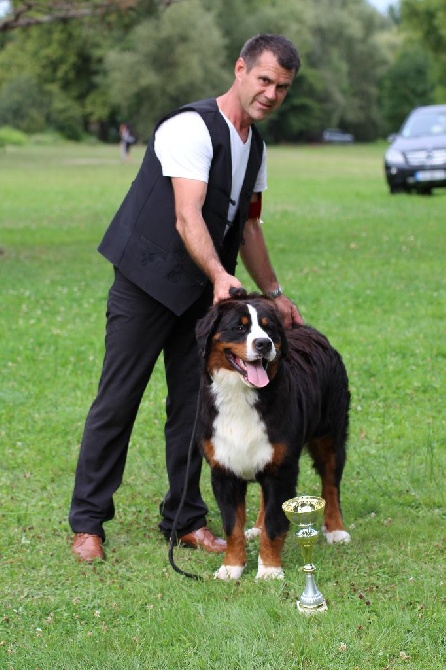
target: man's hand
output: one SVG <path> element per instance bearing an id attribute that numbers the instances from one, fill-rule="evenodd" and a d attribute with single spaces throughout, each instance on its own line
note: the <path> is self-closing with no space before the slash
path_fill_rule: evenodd
<path id="1" fill-rule="evenodd" d="M 286 328 L 291 328 L 295 325 L 303 325 L 303 320 L 295 304 L 288 298 L 284 294 L 274 299 L 275 304 L 282 316 Z"/>
<path id="2" fill-rule="evenodd" d="M 225 299 L 230 297 L 230 288 L 242 288 L 242 284 L 236 277 L 225 272 L 221 272 L 215 277 L 213 287 L 214 285 L 214 294 L 213 303 L 215 304 L 221 300 Z"/>

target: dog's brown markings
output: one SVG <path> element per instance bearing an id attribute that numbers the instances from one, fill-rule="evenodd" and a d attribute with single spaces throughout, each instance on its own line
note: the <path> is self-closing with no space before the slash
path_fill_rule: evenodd
<path id="1" fill-rule="evenodd" d="M 286 538 L 286 532 L 272 540 L 268 538 L 264 527 L 262 529 L 260 539 L 260 557 L 265 567 L 281 567 L 282 565 L 281 558 L 283 546 Z"/>
<path id="2" fill-rule="evenodd" d="M 273 444 L 273 455 L 272 464 L 277 467 L 281 465 L 288 451 L 288 447 L 282 443 Z"/>
<path id="3" fill-rule="evenodd" d="M 270 472 L 274 470 L 281 465 L 287 453 L 288 449 L 286 445 L 282 443 L 272 443 L 273 453 L 271 461 L 267 464 L 265 469 Z"/>
<path id="4" fill-rule="evenodd" d="M 269 321 L 267 317 L 262 317 L 261 320 L 261 324 L 263 327 L 267 327 L 269 325 Z"/>
<path id="5" fill-rule="evenodd" d="M 267 567 L 281 567 L 282 563 L 281 558 L 283 546 L 286 538 L 287 533 L 284 534 L 272 540 L 267 537 L 264 518 L 265 516 L 265 506 L 263 493 L 261 490 L 260 495 L 260 501 L 258 515 L 254 527 L 261 530 L 260 539 L 260 554 L 263 564 Z"/>
<path id="6" fill-rule="evenodd" d="M 244 326 L 248 326 L 250 322 L 249 317 L 245 315 L 241 317 L 241 322 Z"/>
<path id="7" fill-rule="evenodd" d="M 204 440 L 202 444 L 203 450 L 205 457 L 211 468 L 215 468 L 219 465 L 215 459 L 215 452 L 213 444 L 211 440 Z"/>
<path id="8" fill-rule="evenodd" d="M 246 541 L 244 531 L 246 517 L 245 504 L 244 502 L 239 504 L 236 511 L 236 517 L 234 527 L 232 533 L 226 537 L 227 545 L 224 561 L 224 565 L 233 566 L 244 566 L 246 562 Z"/>
<path id="9" fill-rule="evenodd" d="M 213 370 L 217 370 L 223 368 L 229 370 L 233 370 L 232 366 L 227 359 L 225 352 L 225 350 L 229 348 L 227 343 L 220 341 L 214 341 L 214 344 L 208 358 L 207 368 L 211 375 Z M 246 360 L 247 355 L 246 348 L 246 342 L 240 343 L 231 343 L 230 348 L 231 353 L 243 360 Z"/>
<path id="10" fill-rule="evenodd" d="M 243 360 L 246 360 L 247 356 L 246 341 L 239 343 L 232 343 L 230 346 L 230 350 L 233 355 L 237 356 Z"/>
<path id="11" fill-rule="evenodd" d="M 335 471 L 335 455 L 333 451 L 333 446 L 332 439 L 327 436 L 322 438 L 314 439 L 309 446 L 310 452 L 315 460 L 315 464 L 321 476 L 322 488 L 321 496 L 326 502 L 324 518 L 324 523 L 327 531 L 341 530 L 345 530 L 339 505 L 339 491 L 336 484 Z"/>
<path id="12" fill-rule="evenodd" d="M 223 367 L 226 368 L 230 368 L 229 364 L 224 353 L 223 348 L 214 346 L 209 356 L 207 363 L 207 367 L 210 372 L 213 370 L 219 369 Z"/>

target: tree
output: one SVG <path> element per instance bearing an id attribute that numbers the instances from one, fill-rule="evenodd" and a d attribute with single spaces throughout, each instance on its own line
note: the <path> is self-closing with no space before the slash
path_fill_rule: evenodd
<path id="1" fill-rule="evenodd" d="M 442 0 L 407 0 L 401 0 L 401 15 L 405 27 L 415 34 L 420 36 L 425 47 L 434 55 L 443 59 L 446 59 L 446 3 Z"/>
<path id="2" fill-rule="evenodd" d="M 383 81 L 383 112 L 386 123 L 386 129 L 388 133 L 397 131 L 408 114 L 414 107 L 434 102 L 435 85 L 432 74 L 432 56 L 419 44 L 414 45 L 407 42 L 400 51 L 396 59 Z"/>
<path id="3" fill-rule="evenodd" d="M 310 54 L 311 64 L 322 76 L 324 96 L 321 102 L 324 110 L 325 126 L 338 126 L 353 133 L 358 140 L 372 140 L 378 135 L 380 126 L 379 99 L 379 83 L 388 66 L 388 59 L 380 39 L 382 32 L 389 29 L 390 21 L 382 16 L 362 0 L 321 0 L 311 4 L 312 9 L 310 31 L 312 38 L 312 46 Z"/>
<path id="4" fill-rule="evenodd" d="M 431 66 L 436 85 L 436 99 L 440 104 L 446 97 L 446 4 L 444 0 L 405 0 L 401 0 L 401 6 L 402 28 L 417 38 L 422 46 L 433 56 Z"/>
<path id="5" fill-rule="evenodd" d="M 72 0 L 68 1 L 60 0 L 29 0 L 19 3 L 11 3 L 11 7 L 5 18 L 0 21 L 0 32 L 10 31 L 19 28 L 26 28 L 32 26 L 76 19 L 80 19 L 93 16 L 106 17 L 117 13 L 121 14 L 130 10 L 135 10 L 146 3 L 142 0 L 88 0 Z M 159 0 L 156 4 L 167 6 L 182 0 Z"/>
<path id="6" fill-rule="evenodd" d="M 105 61 L 110 98 L 120 111 L 122 118 L 126 118 L 133 126 L 139 137 L 148 138 L 156 120 L 177 107 L 193 100 L 220 94 L 232 78 L 232 68 L 228 70 L 224 40 L 213 13 L 205 10 L 201 0 L 191 0 L 187 3 L 175 5 L 151 19 L 143 22 L 130 32 L 125 44 L 107 54 Z"/>
<path id="7" fill-rule="evenodd" d="M 0 91 L 0 126 L 10 126 L 27 133 L 34 133 L 44 131 L 48 120 L 48 100 L 46 95 L 33 77 L 26 74 L 21 74 L 6 84 Z"/>
<path id="8" fill-rule="evenodd" d="M 89 31 L 86 25 L 75 22 L 51 23 L 15 33 L 0 52 L 0 97 L 7 96 L 9 87 L 26 76 L 41 92 L 41 98 L 47 102 L 44 117 L 48 125 L 66 134 L 73 139 L 78 138 L 86 128 L 88 120 L 85 107 L 86 102 L 94 89 L 94 74 L 101 69 L 101 53 L 94 30 Z M 22 103 L 27 107 L 25 96 Z"/>
<path id="9" fill-rule="evenodd" d="M 104 56 L 117 43 L 122 43 L 129 30 L 137 23 L 158 11 L 159 3 L 155 0 L 139 0 L 138 4 L 114 2 L 115 7 L 120 7 L 120 11 L 85 16 L 82 20 L 56 20 L 8 32 L 4 46 L 0 50 L 0 98 L 7 94 L 5 87 L 16 78 L 27 77 L 39 88 L 47 106 L 44 115 L 47 124 L 72 138 L 78 137 L 88 128 L 95 127 L 97 133 L 101 139 L 107 139 L 109 125 L 114 123 L 115 109 L 109 98 L 104 75 Z M 41 15 L 67 3 L 46 2 L 38 3 Z M 29 127 L 34 127 L 36 115 L 28 109 L 28 113 L 32 118 Z M 76 2 L 69 5 L 79 8 L 82 3 Z M 99 7 L 99 2 L 93 2 L 95 9 Z M 32 5 L 37 12 L 36 3 L 27 3 Z M 130 5 L 136 6 L 130 12 Z M 26 105 L 26 98 L 22 101 Z"/>
<path id="10" fill-rule="evenodd" d="M 358 139 L 375 139 L 380 129 L 379 93 L 381 81 L 395 53 L 387 36 L 398 31 L 394 23 L 377 12 L 364 0 L 233 0 L 71 0 L 41 0 L 37 2 L 13 2 L 12 25 L 22 29 L 0 31 L 0 90 L 23 75 L 40 87 L 48 106 L 45 117 L 58 127 L 72 127 L 76 117 L 84 128 L 96 127 L 102 140 L 108 137 L 108 127 L 117 126 L 120 119 L 126 118 L 135 125 L 139 136 L 145 138 L 150 134 L 154 121 L 167 111 L 194 98 L 218 94 L 232 81 L 234 63 L 245 40 L 258 32 L 282 32 L 297 45 L 302 61 L 302 68 L 279 113 L 262 124 L 266 136 L 275 142 L 317 139 L 325 126 L 338 125 L 354 133 Z M 70 121 L 67 107 L 71 103 L 75 112 Z"/>

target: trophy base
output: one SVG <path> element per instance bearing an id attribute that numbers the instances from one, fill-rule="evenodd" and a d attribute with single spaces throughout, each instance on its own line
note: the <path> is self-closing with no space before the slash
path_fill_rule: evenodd
<path id="1" fill-rule="evenodd" d="M 309 616 L 314 614 L 318 614 L 324 612 L 328 610 L 328 607 L 325 601 L 318 605 L 312 606 L 308 606 L 302 605 L 299 599 L 296 603 L 297 608 L 300 613 Z"/>

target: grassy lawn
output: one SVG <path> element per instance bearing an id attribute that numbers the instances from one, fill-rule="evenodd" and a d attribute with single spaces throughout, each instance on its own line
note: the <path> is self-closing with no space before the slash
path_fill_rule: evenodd
<path id="1" fill-rule="evenodd" d="M 302 618 L 294 608 L 304 584 L 299 550 L 291 533 L 284 548 L 285 581 L 255 583 L 257 546 L 251 544 L 246 572 L 239 583 L 224 583 L 211 579 L 220 557 L 178 548 L 175 559 L 185 570 L 203 575 L 202 583 L 178 576 L 169 566 L 166 545 L 158 530 L 158 506 L 166 490 L 163 435 L 165 382 L 159 365 L 142 404 L 131 441 L 124 483 L 116 496 L 117 518 L 107 525 L 107 563 L 93 566 L 78 565 L 70 555 L 67 515 L 83 422 L 94 395 L 102 362 L 105 302 L 112 271 L 95 249 L 135 174 L 144 151 L 135 147 L 132 164 L 120 164 L 118 147 L 68 145 L 59 147 L 23 147 L 0 152 L 0 271 L 1 293 L 0 346 L 0 670 L 122 670 L 178 668 L 228 670 L 444 670 L 446 619 L 444 615 L 445 325 L 446 192 L 436 191 L 432 197 L 388 195 L 381 162 L 385 146 L 283 147 L 269 150 L 269 186 L 262 211 L 270 253 L 285 291 L 296 301 L 306 322 L 325 332 L 342 354 L 349 373 L 352 397 L 349 457 L 343 481 L 343 513 L 353 541 L 349 546 L 327 546 L 321 539 L 314 552 L 318 586 L 329 602 L 329 611 L 320 617 Z M 221 533 L 221 524 L 204 466 L 203 488 L 212 529 Z M 298 492 L 318 494 L 319 483 L 304 457 Z M 249 521 L 255 521 L 258 490 L 252 485 L 249 494 Z M 247 289 L 254 288 L 240 267 Z"/>

